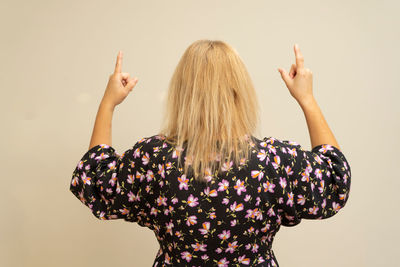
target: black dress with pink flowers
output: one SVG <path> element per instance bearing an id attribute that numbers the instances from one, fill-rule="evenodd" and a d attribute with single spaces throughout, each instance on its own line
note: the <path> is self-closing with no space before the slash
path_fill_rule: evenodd
<path id="1" fill-rule="evenodd" d="M 182 169 L 176 165 L 179 156 L 185 157 L 185 149 L 176 148 L 167 143 L 161 134 L 143 138 L 121 155 L 116 152 L 114 148 L 105 144 L 97 145 L 86 152 L 78 163 L 72 175 L 70 190 L 81 202 L 89 208 L 95 217 L 102 220 L 121 219 L 130 222 L 135 222 L 154 231 L 160 245 L 152 266 L 279 266 L 272 248 L 273 239 L 281 226 L 294 226 L 300 223 L 302 219 L 326 219 L 338 213 L 345 205 L 349 197 L 351 178 L 350 165 L 341 151 L 334 146 L 325 144 L 316 146 L 310 151 L 305 150 L 296 142 L 267 137 L 261 140 L 251 136 L 252 152 L 250 159 L 242 160 L 239 166 L 226 162 L 219 173 L 207 176 L 207 183 L 201 183 L 182 173 Z"/>

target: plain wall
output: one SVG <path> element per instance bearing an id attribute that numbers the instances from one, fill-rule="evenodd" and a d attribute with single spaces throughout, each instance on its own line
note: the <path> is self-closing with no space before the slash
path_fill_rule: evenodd
<path id="1" fill-rule="evenodd" d="M 273 249 L 281 266 L 396 266 L 399 247 L 399 155 L 400 147 L 399 68 L 400 6 L 398 1 L 201 1 L 0 1 L 1 47 L 0 51 L 1 119 L 1 169 L 0 204 L 1 210 L 0 233 L 0 266 L 151 266 L 159 247 L 153 231 L 125 221 L 100 221 L 68 190 L 73 170 L 88 148 L 97 110 L 110 75 L 113 71 L 118 50 L 124 53 L 122 70 L 140 78 L 138 84 L 124 102 L 113 112 L 112 145 L 120 154 L 142 138 L 159 132 L 168 84 L 175 67 L 186 48 L 197 39 L 219 39 L 227 42 L 239 52 L 253 79 L 261 106 L 260 137 L 268 136 L 295 141 L 310 150 L 310 141 L 304 115 L 281 79 L 277 67 L 289 69 L 294 60 L 293 44 L 298 43 L 305 59 L 305 66 L 313 71 L 314 94 L 351 167 L 352 181 L 350 197 L 345 207 L 336 216 L 320 221 L 303 220 L 297 227 L 281 227 L 274 240 Z"/>

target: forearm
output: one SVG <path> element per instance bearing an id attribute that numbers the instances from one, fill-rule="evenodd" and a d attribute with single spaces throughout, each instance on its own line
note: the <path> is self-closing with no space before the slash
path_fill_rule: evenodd
<path id="1" fill-rule="evenodd" d="M 322 144 L 327 144 L 332 145 L 336 147 L 340 150 L 340 148 L 336 140 L 325 119 L 319 106 L 314 98 L 313 98 L 306 103 L 300 104 L 305 116 L 310 136 L 310 139 L 312 148 Z"/>
<path id="2" fill-rule="evenodd" d="M 114 110 L 114 106 L 102 100 L 99 106 L 97 114 L 89 147 L 89 151 L 93 147 L 100 144 L 105 144 L 112 145 L 112 139 L 111 135 L 112 129 L 112 118 Z"/>

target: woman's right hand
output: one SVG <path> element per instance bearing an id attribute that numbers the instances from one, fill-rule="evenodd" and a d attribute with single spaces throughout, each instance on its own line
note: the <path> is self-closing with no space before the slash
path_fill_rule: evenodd
<path id="1" fill-rule="evenodd" d="M 309 102 L 314 100 L 313 92 L 312 87 L 313 87 L 312 82 L 312 72 L 309 68 L 304 68 L 304 60 L 303 56 L 300 51 L 297 44 L 295 44 L 294 47 L 296 62 L 295 64 L 292 64 L 289 74 L 284 70 L 282 68 L 278 68 L 282 78 L 285 83 L 291 94 L 301 106 L 307 105 Z"/>

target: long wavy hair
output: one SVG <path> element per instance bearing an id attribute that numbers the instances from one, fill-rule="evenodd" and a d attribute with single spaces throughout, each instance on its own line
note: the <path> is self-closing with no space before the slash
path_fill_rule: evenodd
<path id="1" fill-rule="evenodd" d="M 236 50 L 225 42 L 220 40 L 212 40 L 203 39 L 194 42 L 186 49 L 177 66 L 170 81 L 164 120 L 160 135 L 164 136 L 165 140 L 176 147 L 186 151 L 178 156 L 178 166 L 182 166 L 182 155 L 185 154 L 183 170 L 187 177 L 190 172 L 197 181 L 210 181 L 206 178 L 211 177 L 240 164 L 244 160 L 248 159 L 254 132 L 258 131 L 259 113 L 259 106 L 255 90 L 249 74 L 244 64 Z"/>

